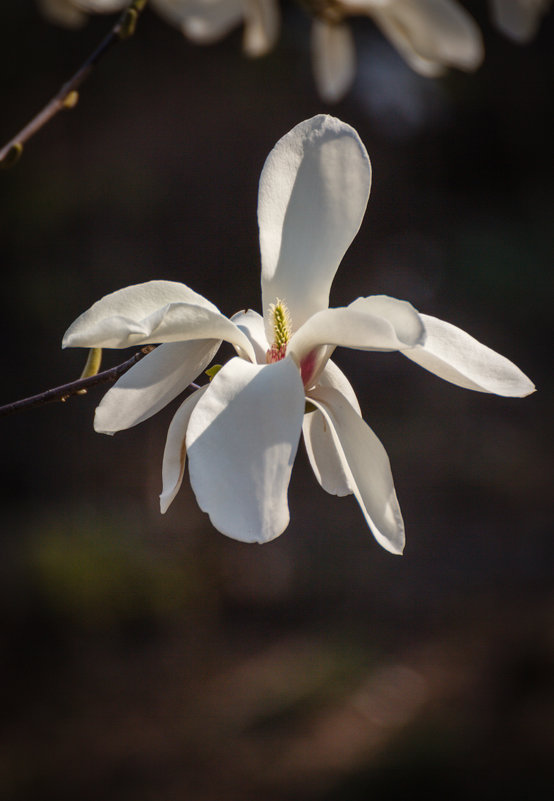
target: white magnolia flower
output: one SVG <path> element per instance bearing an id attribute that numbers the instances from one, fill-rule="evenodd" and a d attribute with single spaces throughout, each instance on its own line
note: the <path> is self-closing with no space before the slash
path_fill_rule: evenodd
<path id="1" fill-rule="evenodd" d="M 356 60 L 353 36 L 346 19 L 352 16 L 369 16 L 412 68 L 422 75 L 436 77 L 452 66 L 469 71 L 478 68 L 483 58 L 483 45 L 480 31 L 473 19 L 455 0 L 302 0 L 314 16 L 311 36 L 312 60 L 316 86 L 322 98 L 329 102 L 340 100 L 348 90 L 355 76 Z M 150 4 L 171 24 L 179 28 L 189 40 L 202 44 L 214 43 L 242 24 L 244 28 L 243 49 L 250 56 L 263 56 L 272 49 L 279 35 L 280 13 L 278 0 L 150 0 Z M 85 12 L 109 12 L 120 9 L 127 4 L 127 0 L 38 0 L 50 17 L 61 24 L 80 24 Z M 527 0 L 531 3 L 545 0 Z"/>
<path id="2" fill-rule="evenodd" d="M 497 27 L 505 34 L 516 41 L 522 43 L 528 43 L 536 34 L 542 17 L 548 10 L 553 0 L 490 0 L 492 18 Z"/>
<path id="3" fill-rule="evenodd" d="M 418 312 L 409 303 L 384 296 L 359 297 L 346 307 L 328 308 L 330 287 L 339 264 L 362 222 L 370 190 L 371 168 L 367 153 L 355 130 L 333 117 L 319 115 L 298 125 L 278 142 L 265 162 L 260 181 L 258 211 L 262 268 L 262 316 L 253 310 L 240 311 L 229 320 L 210 302 L 180 282 L 154 281 L 121 289 L 101 299 L 75 321 L 64 335 L 63 346 L 118 348 L 163 342 L 119 379 L 95 410 L 95 430 L 110 434 L 146 420 L 182 392 L 209 364 L 223 339 L 233 345 L 237 354 L 218 371 L 212 381 L 191 393 L 179 407 L 169 427 L 163 461 L 161 511 L 165 512 L 179 490 L 188 456 L 190 480 L 199 505 L 223 534 L 247 542 L 266 542 L 280 535 L 289 523 L 287 491 L 301 432 L 316 478 L 327 492 L 341 496 L 353 493 L 373 534 L 382 546 L 395 554 L 404 550 L 404 528 L 386 451 L 362 418 L 356 396 L 348 380 L 330 358 L 336 345 L 371 351 L 397 351 L 444 379 L 465 388 L 508 396 L 525 396 L 534 390 L 532 383 L 515 365 L 454 326 Z"/>
<path id="4" fill-rule="evenodd" d="M 424 76 L 435 77 L 444 73 L 446 68 L 453 67 L 469 71 L 477 69 L 483 58 L 483 45 L 480 30 L 470 15 L 454 0 L 328 0 L 316 4 L 317 14 L 312 27 L 312 57 L 315 80 L 320 95 L 331 103 L 340 100 L 349 88 L 355 76 L 355 53 L 352 33 L 345 19 L 351 16 L 367 15 L 371 18 L 412 69 Z"/>

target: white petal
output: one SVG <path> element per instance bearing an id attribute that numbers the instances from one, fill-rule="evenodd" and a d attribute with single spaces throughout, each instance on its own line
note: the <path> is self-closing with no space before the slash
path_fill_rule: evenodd
<path id="1" fill-rule="evenodd" d="M 244 20 L 244 6 L 242 0 L 196 0 L 185 5 L 180 20 L 180 24 L 184 34 L 193 41 L 199 44 L 208 44 L 216 42 L 228 34 Z"/>
<path id="2" fill-rule="evenodd" d="M 417 312 L 409 303 L 381 296 L 358 299 L 348 306 L 323 310 L 311 317 L 292 337 L 288 346 L 288 351 L 299 364 L 312 352 L 321 345 L 341 346 L 364 350 L 394 351 L 414 346 L 423 340 L 424 329 Z"/>
<path id="3" fill-rule="evenodd" d="M 332 24 L 324 20 L 315 18 L 312 24 L 311 33 L 311 43 L 312 63 L 316 85 L 319 94 L 326 102 L 333 103 L 342 99 L 350 87 L 354 79 L 356 63 L 354 43 L 352 33 L 348 25 L 341 23 Z"/>
<path id="4" fill-rule="evenodd" d="M 121 10 L 129 5 L 128 0 L 72 0 L 74 4 L 89 12 L 102 13 L 112 13 Z"/>
<path id="5" fill-rule="evenodd" d="M 347 465 L 350 472 L 349 481 L 369 527 L 380 545 L 392 553 L 401 554 L 405 543 L 404 526 L 394 487 L 388 456 L 379 440 L 346 399 L 337 389 L 330 387 L 322 387 L 310 394 L 310 399 L 320 410 L 331 430 L 338 451 L 342 450 L 343 464 Z"/>
<path id="6" fill-rule="evenodd" d="M 247 337 L 211 303 L 184 285 L 174 282 L 155 281 L 125 288 L 103 298 L 84 313 L 70 326 L 63 339 L 62 347 L 98 347 L 121 348 L 152 343 L 184 341 L 203 339 L 225 340 L 242 348 L 249 358 L 254 359 L 254 352 Z"/>
<path id="7" fill-rule="evenodd" d="M 268 339 L 273 340 L 267 318 L 269 304 L 281 299 L 286 302 L 291 316 L 293 329 L 299 328 L 312 314 L 328 306 L 330 286 L 342 257 L 358 230 L 365 211 L 371 183 L 371 167 L 365 147 L 354 129 L 331 116 L 319 115 L 296 126 L 278 142 L 267 158 L 260 179 L 258 209 L 262 263 L 262 301 Z"/>
<path id="8" fill-rule="evenodd" d="M 38 0 L 38 5 L 45 17 L 53 23 L 63 25 L 69 27 L 78 27 L 84 24 L 87 18 L 85 14 L 73 4 L 72 0 Z"/>
<path id="9" fill-rule="evenodd" d="M 215 305 L 182 283 L 169 281 L 151 281 L 135 285 L 118 290 L 103 297 L 77 318 L 64 335 L 62 347 L 82 347 L 84 341 L 108 338 L 110 329 L 115 328 L 114 320 L 125 319 L 136 325 L 145 318 L 172 303 L 179 302 L 197 305 L 215 311 L 219 311 Z M 116 345 L 103 345 L 107 347 L 123 347 Z M 113 334 L 115 341 L 118 334 Z"/>
<path id="10" fill-rule="evenodd" d="M 550 4 L 551 0 L 491 0 L 491 12 L 494 23 L 502 32 L 516 41 L 523 43 L 530 41 L 536 34 L 541 18 Z"/>
<path id="11" fill-rule="evenodd" d="M 413 346 L 421 343 L 425 335 L 424 326 L 418 312 L 409 302 L 383 295 L 374 295 L 359 298 L 350 303 L 348 308 L 384 319 L 392 326 L 398 340 Z"/>
<path id="12" fill-rule="evenodd" d="M 245 0 L 245 25 L 243 41 L 244 52 L 251 57 L 261 57 L 270 51 L 275 44 L 279 33 L 280 21 L 279 7 L 276 0 Z"/>
<path id="13" fill-rule="evenodd" d="M 192 413 L 186 436 L 191 484 L 200 507 L 209 514 L 213 525 L 225 535 L 246 542 L 267 542 L 282 533 L 289 521 L 287 491 L 300 434 L 305 404 L 303 388 L 299 373 L 293 362 L 286 358 L 276 364 L 257 366 L 235 357 L 221 369 Z"/>
<path id="14" fill-rule="evenodd" d="M 129 428 L 142 422 L 155 414 L 189 386 L 192 381 L 207 367 L 220 345 L 220 341 L 208 340 L 171 343 L 161 345 L 145 357 L 124 374 L 105 395 L 95 412 L 94 429 L 100 433 L 110 434 Z"/>
<path id="15" fill-rule="evenodd" d="M 346 462 L 343 451 L 336 443 L 336 436 L 322 413 L 317 409 L 305 415 L 303 423 L 303 433 L 306 450 L 314 473 L 321 486 L 329 493 L 340 496 L 344 496 L 352 493 L 354 489 L 350 471 Z M 332 361 L 328 362 L 318 381 L 318 387 L 333 387 L 342 394 L 359 415 L 361 414 L 357 398 L 350 384 L 342 372 Z M 306 398 L 310 399 L 310 392 Z"/>
<path id="16" fill-rule="evenodd" d="M 379 27 L 410 65 L 415 70 L 429 76 L 440 74 L 441 68 L 451 66 L 466 70 L 475 70 L 483 60 L 483 45 L 480 31 L 474 20 L 458 3 L 451 0 L 398 0 L 385 8 L 370 11 Z"/>
<path id="17" fill-rule="evenodd" d="M 266 354 L 269 347 L 265 334 L 265 330 L 263 317 L 255 311 L 249 309 L 237 313 L 231 317 L 231 321 L 247 336 L 254 350 L 256 358 L 256 363 L 263 364 L 266 362 Z M 246 358 L 240 348 L 236 350 L 240 356 Z"/>
<path id="18" fill-rule="evenodd" d="M 164 451 L 162 469 L 162 492 L 160 496 L 160 508 L 162 515 L 166 512 L 179 490 L 183 479 L 186 457 L 186 433 L 192 411 L 210 385 L 206 385 L 193 393 L 183 402 L 175 414 L 169 427 Z"/>
<path id="19" fill-rule="evenodd" d="M 421 366 L 445 380 L 462 387 L 488 393 L 511 397 L 523 397 L 533 392 L 535 388 L 533 384 L 514 363 L 479 342 L 467 333 L 453 325 L 425 314 L 420 314 L 426 328 L 426 338 L 424 344 L 413 349 L 404 351 L 404 355 Z"/>

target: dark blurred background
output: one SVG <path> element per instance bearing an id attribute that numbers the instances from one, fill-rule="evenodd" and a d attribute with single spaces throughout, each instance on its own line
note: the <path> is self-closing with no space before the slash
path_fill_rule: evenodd
<path id="1" fill-rule="evenodd" d="M 290 489 L 291 524 L 281 538 L 260 548 L 221 536 L 198 509 L 187 479 L 166 516 L 157 511 L 166 429 L 179 400 L 152 419 L 111 439 L 92 432 L 93 411 L 104 390 L 2 419 L 0 606 L 2 711 L 0 797 L 9 801 L 145 801 L 180 798 L 189 801 L 397 801 L 415 795 L 432 801 L 543 801 L 554 787 L 554 622 L 551 460 L 551 350 L 553 179 L 554 13 L 529 47 L 514 45 L 491 27 L 484 3 L 467 3 L 483 28 L 487 58 L 478 73 L 430 81 L 411 72 L 367 19 L 354 19 L 359 74 L 347 100 L 328 108 L 315 94 L 310 68 L 308 18 L 287 5 L 277 50 L 257 62 L 241 55 L 239 31 L 212 47 L 194 47 L 147 9 L 134 38 L 110 52 L 84 87 L 76 110 L 61 114 L 30 142 L 18 166 L 0 175 L 3 360 L 0 404 L 76 379 L 84 365 L 84 351 L 60 351 L 61 336 L 72 320 L 103 294 L 132 283 L 161 278 L 183 281 L 231 314 L 247 305 L 260 310 L 256 210 L 258 177 L 268 151 L 294 124 L 324 110 L 356 126 L 373 160 L 374 181 L 366 218 L 338 273 L 330 299 L 338 306 L 361 294 L 388 293 L 462 327 L 518 364 L 540 389 L 524 401 L 468 392 L 441 381 L 398 355 L 341 351 L 336 357 L 356 388 L 364 415 L 388 450 L 408 534 L 404 558 L 392 557 L 375 543 L 353 498 L 337 499 L 319 489 L 301 445 Z M 31 0 L 5 1 L 2 10 L 0 141 L 7 141 L 67 79 L 108 30 L 113 18 L 95 18 L 76 32 L 45 23 Z M 132 353 L 105 352 L 106 368 Z"/>

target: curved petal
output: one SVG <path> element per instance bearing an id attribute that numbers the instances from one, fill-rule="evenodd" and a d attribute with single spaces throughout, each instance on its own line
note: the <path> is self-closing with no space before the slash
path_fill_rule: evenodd
<path id="1" fill-rule="evenodd" d="M 185 437 L 191 414 L 199 401 L 210 385 L 206 385 L 193 393 L 182 403 L 175 414 L 169 427 L 164 451 L 162 467 L 162 492 L 160 496 L 160 508 L 162 515 L 166 512 L 179 490 L 182 483 L 185 468 L 186 456 L 186 446 Z"/>
<path id="2" fill-rule="evenodd" d="M 379 544 L 391 553 L 402 554 L 405 542 L 404 526 L 396 495 L 388 457 L 380 441 L 341 393 L 333 387 L 320 387 L 310 395 L 310 399 L 319 409 L 329 426 L 337 451 L 342 452 L 342 462 L 350 473 L 348 478 L 354 494 L 369 526 Z"/>
<path id="3" fill-rule="evenodd" d="M 170 281 L 151 281 L 140 284 L 129 286 L 111 293 L 103 297 L 77 318 L 65 333 L 61 347 L 90 347 L 83 342 L 95 340 L 105 340 L 111 336 L 111 330 L 114 326 L 113 320 L 124 319 L 134 324 L 138 324 L 145 318 L 172 303 L 178 302 L 196 305 L 215 311 L 219 311 L 215 305 L 182 283 Z M 120 345 L 103 345 L 107 347 L 125 347 Z M 117 340 L 120 335 L 115 333 L 113 338 Z"/>
<path id="4" fill-rule="evenodd" d="M 247 336 L 254 350 L 256 358 L 256 363 L 261 364 L 266 363 L 266 354 L 269 347 L 265 334 L 264 321 L 262 316 L 253 310 L 248 309 L 237 313 L 231 317 L 231 321 Z M 240 357 L 246 358 L 240 348 L 237 351 Z"/>
<path id="5" fill-rule="evenodd" d="M 458 3 L 451 0 L 399 0 L 382 9 L 371 9 L 370 13 L 382 31 L 414 70 L 428 76 L 439 75 L 443 67 L 451 66 L 470 71 L 476 69 L 482 61 L 484 52 L 481 34 L 479 28 L 473 19 Z"/>
<path id="6" fill-rule="evenodd" d="M 158 412 L 188 387 L 210 362 L 218 349 L 221 342 L 212 340 L 199 340 L 185 343 L 180 342 L 163 344 L 146 356 L 123 375 L 105 395 L 95 412 L 94 427 L 97 432 L 109 434 L 135 426 Z"/>
<path id="7" fill-rule="evenodd" d="M 409 303 L 382 296 L 360 298 L 348 306 L 323 310 L 314 315 L 292 337 L 288 346 L 288 351 L 300 365 L 315 349 L 323 345 L 341 346 L 364 350 L 392 351 L 411 347 L 423 341 L 424 329 L 418 313 Z"/>
<path id="8" fill-rule="evenodd" d="M 98 347 L 121 348 L 152 343 L 213 339 L 224 340 L 240 347 L 254 361 L 254 352 L 247 337 L 211 303 L 182 284 L 162 281 L 128 287 L 105 297 L 96 303 L 73 323 L 63 337 L 62 347 Z"/>
<path id="9" fill-rule="evenodd" d="M 267 542 L 282 533 L 289 521 L 287 490 L 300 435 L 305 403 L 303 388 L 299 373 L 293 362 L 286 358 L 274 364 L 261 366 L 254 365 L 235 357 L 219 371 L 191 415 L 186 438 L 189 461 L 190 480 L 200 508 L 209 514 L 213 525 L 225 535 L 246 542 Z"/>
<path id="10" fill-rule="evenodd" d="M 371 182 L 371 167 L 365 147 L 354 129 L 331 116 L 319 115 L 296 126 L 278 142 L 267 158 L 260 178 L 258 210 L 262 264 L 262 302 L 268 340 L 273 340 L 267 317 L 269 305 L 280 299 L 285 301 L 291 317 L 293 330 L 297 329 L 314 313 L 328 306 L 330 287 L 341 259 L 358 230 L 366 208 Z"/>
<path id="11" fill-rule="evenodd" d="M 405 356 L 441 378 L 464 388 L 510 397 L 523 397 L 533 392 L 535 387 L 528 377 L 512 362 L 481 343 L 465 332 L 455 326 L 425 314 L 420 314 L 426 328 L 426 338 L 423 345 L 403 352 Z"/>
<path id="12" fill-rule="evenodd" d="M 38 0 L 39 7 L 46 18 L 53 23 L 69 27 L 76 28 L 81 26 L 85 23 L 87 18 L 85 14 L 72 3 L 71 0 Z"/>
<path id="13" fill-rule="evenodd" d="M 89 12 L 100 13 L 113 13 L 126 7 L 128 4 L 127 0 L 71 0 L 74 4 Z"/>
<path id="14" fill-rule="evenodd" d="M 356 64 L 354 41 L 350 28 L 347 24 L 341 23 L 332 24 L 323 19 L 315 18 L 312 24 L 311 33 L 311 44 L 312 64 L 316 86 L 319 94 L 325 102 L 334 103 L 343 98 L 354 80 Z"/>
<path id="15" fill-rule="evenodd" d="M 210 44 L 219 40 L 228 34 L 243 21 L 244 13 L 244 6 L 242 0 L 193 0 L 187 3 L 180 2 L 181 7 L 175 11 L 168 10 L 165 14 L 166 17 L 173 17 L 174 23 L 177 17 L 178 22 L 184 34 L 191 40 L 199 44 Z M 156 0 L 156 5 L 162 5 L 161 0 Z M 163 5 L 169 5 L 168 0 L 164 0 Z"/>
<path id="16" fill-rule="evenodd" d="M 492 18 L 495 25 L 506 35 L 518 42 L 523 43 L 529 42 L 536 34 L 542 16 L 546 11 L 552 0 L 490 0 Z"/>
<path id="17" fill-rule="evenodd" d="M 245 20 L 245 26 L 243 40 L 243 50 L 249 57 L 260 57 L 268 53 L 274 46 L 278 37 L 280 25 L 280 15 L 277 0 L 245 0 L 244 6 Z"/>
<path id="18" fill-rule="evenodd" d="M 311 466 L 318 481 L 324 490 L 331 494 L 344 496 L 352 493 L 354 489 L 350 471 L 341 448 L 336 445 L 332 430 L 322 413 L 317 409 L 304 415 L 303 428 L 304 442 Z M 360 416 L 361 413 L 358 402 L 352 387 L 342 372 L 332 361 L 328 361 L 326 366 L 319 379 L 318 387 L 333 387 L 342 394 Z M 311 398 L 311 393 L 307 392 L 307 398 Z"/>

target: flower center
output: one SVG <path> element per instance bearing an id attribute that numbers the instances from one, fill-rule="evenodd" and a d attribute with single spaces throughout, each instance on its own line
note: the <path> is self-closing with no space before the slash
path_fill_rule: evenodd
<path id="1" fill-rule="evenodd" d="M 284 358 L 286 354 L 287 344 L 290 339 L 291 333 L 291 322 L 289 313 L 286 305 L 283 300 L 277 299 L 275 304 L 270 304 L 269 308 L 269 312 L 273 330 L 273 341 L 266 353 L 266 362 L 269 364 L 274 363 Z"/>

